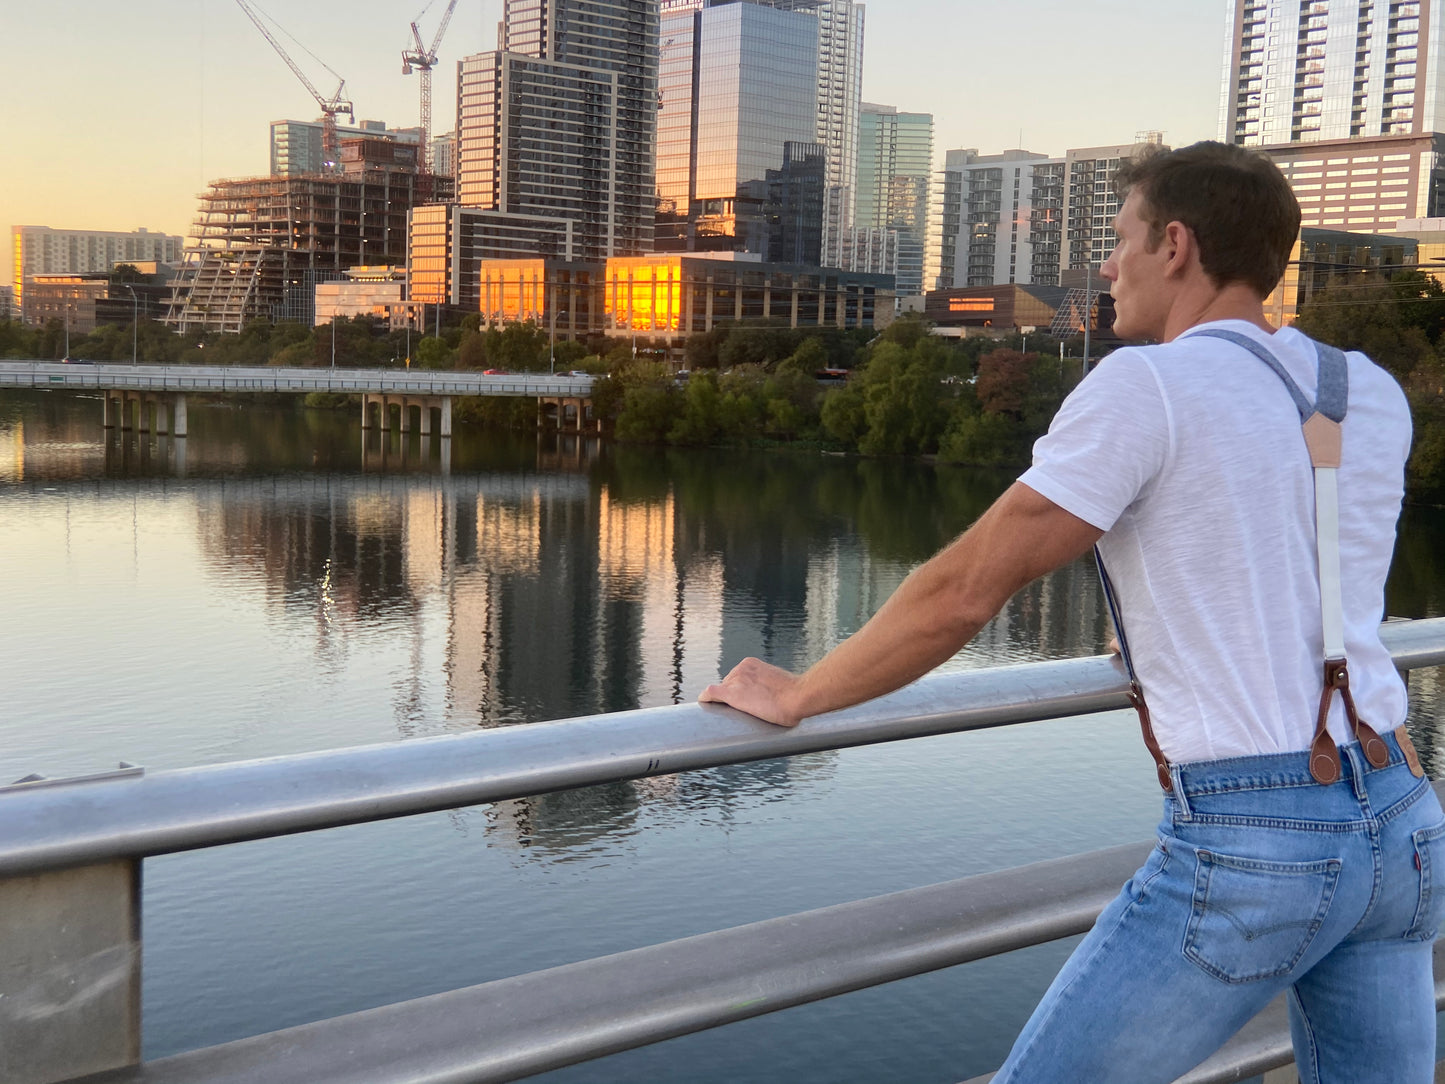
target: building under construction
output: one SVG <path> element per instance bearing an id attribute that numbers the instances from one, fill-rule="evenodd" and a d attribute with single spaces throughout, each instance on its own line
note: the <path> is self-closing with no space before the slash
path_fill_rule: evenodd
<path id="1" fill-rule="evenodd" d="M 315 286 L 320 282 L 342 278 L 343 270 L 365 264 L 406 264 L 409 210 L 416 205 L 452 198 L 452 179 L 415 171 L 415 147 L 360 138 L 341 142 L 341 173 L 280 176 L 216 181 L 202 194 L 182 272 L 176 281 L 166 320 L 181 333 L 206 331 L 237 332 L 253 320 L 313 322 Z"/>

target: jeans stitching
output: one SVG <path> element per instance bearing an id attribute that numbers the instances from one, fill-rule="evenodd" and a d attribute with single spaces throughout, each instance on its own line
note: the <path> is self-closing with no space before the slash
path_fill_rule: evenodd
<path id="1" fill-rule="evenodd" d="M 1433 791 L 1432 784 L 1428 778 L 1421 778 L 1413 789 L 1398 801 L 1377 814 L 1376 819 L 1379 823 L 1384 823 L 1401 815 L 1407 811 L 1417 802 L 1423 799 L 1427 792 Z"/>
<path id="2" fill-rule="evenodd" d="M 1342 870 L 1342 863 L 1337 859 L 1327 859 L 1309 863 L 1280 863 L 1251 860 L 1242 861 L 1226 855 L 1206 857 L 1207 852 L 1201 851 L 1199 864 L 1196 870 L 1190 917 L 1185 932 L 1184 955 L 1190 962 L 1219 981 L 1232 986 L 1274 979 L 1291 972 L 1314 944 L 1332 904 Z M 1221 865 L 1227 868 L 1248 868 L 1279 872 L 1322 873 L 1326 875 L 1314 914 L 1305 925 L 1304 937 L 1289 959 L 1274 968 L 1243 976 L 1232 975 L 1202 953 L 1197 941 L 1198 932 L 1208 909 L 1208 896 L 1215 869 Z M 1213 913 L 1222 915 L 1235 926 L 1239 925 L 1217 905 Z"/>
<path id="3" fill-rule="evenodd" d="M 1367 830 L 1371 822 L 1366 820 L 1343 822 L 1309 821 L 1289 818 L 1195 813 L 1191 820 L 1191 825 L 1241 826 L 1313 832 L 1328 834 L 1352 834 Z"/>
<path id="4" fill-rule="evenodd" d="M 1308 1061 L 1302 1067 L 1299 1048 L 1294 1049 L 1297 1071 L 1306 1066 L 1309 1071 L 1309 1079 L 1302 1079 L 1301 1084 L 1319 1084 L 1319 1073 L 1318 1048 L 1315 1037 L 1315 1031 L 1296 986 L 1291 986 L 1289 994 L 1298 1016 L 1307 1046 Z"/>

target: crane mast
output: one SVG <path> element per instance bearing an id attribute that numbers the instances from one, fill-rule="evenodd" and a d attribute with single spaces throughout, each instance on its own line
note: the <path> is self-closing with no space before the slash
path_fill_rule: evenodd
<path id="1" fill-rule="evenodd" d="M 432 70 L 437 61 L 438 49 L 452 16 L 458 0 L 450 0 L 429 48 L 425 46 L 417 22 L 413 21 L 410 26 L 416 49 L 403 50 L 402 57 L 404 75 L 410 75 L 414 69 L 419 73 L 421 146 L 419 157 L 426 172 L 434 172 L 433 153 L 430 145 L 431 125 L 431 92 Z"/>
<path id="2" fill-rule="evenodd" d="M 353 102 L 344 98 L 345 80 L 322 62 L 322 66 L 338 79 L 337 90 L 328 98 L 323 96 L 261 19 L 257 10 L 246 0 L 236 0 L 239 6 L 314 98 L 323 114 L 323 168 L 328 172 L 338 171 L 340 163 L 336 116 L 344 112 L 354 122 Z"/>

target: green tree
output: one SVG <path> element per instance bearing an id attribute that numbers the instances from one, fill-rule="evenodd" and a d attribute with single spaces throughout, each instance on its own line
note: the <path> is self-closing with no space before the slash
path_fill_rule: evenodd
<path id="1" fill-rule="evenodd" d="M 433 336 L 426 336 L 417 343 L 413 356 L 414 364 L 421 368 L 430 369 L 453 369 L 454 353 L 444 340 Z"/>

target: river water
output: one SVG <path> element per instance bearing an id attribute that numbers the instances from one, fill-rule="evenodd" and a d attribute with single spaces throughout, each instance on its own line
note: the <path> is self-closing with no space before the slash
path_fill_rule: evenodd
<path id="1" fill-rule="evenodd" d="M 799 668 L 858 627 L 912 568 L 976 517 L 1009 478 L 960 469 L 809 454 L 628 450 L 577 438 L 460 432 L 451 444 L 361 432 L 356 416 L 273 405 L 191 405 L 189 439 L 103 434 L 100 400 L 27 392 L 0 397 L 0 675 L 0 780 L 104 770 L 124 759 L 157 770 L 511 725 L 684 701 L 746 654 Z M 147 1058 L 664 940 L 1149 836 L 1160 797 L 1131 713 L 1118 713 L 725 768 L 153 859 L 145 863 L 145 1054 Z M 995 1068 L 1072 941 L 876 988 L 538 1077 L 548 1081 L 958 1081 Z M 1091 567 L 1082 561 L 1025 590 L 949 667 L 977 667 L 1101 652 L 1109 631 Z M 1408 510 L 1389 588 L 1388 612 L 1405 617 L 1445 615 L 1445 518 L 1437 509 Z M 1430 764 L 1445 751 L 1434 730 L 1442 670 L 1412 678 L 1412 731 Z"/>

